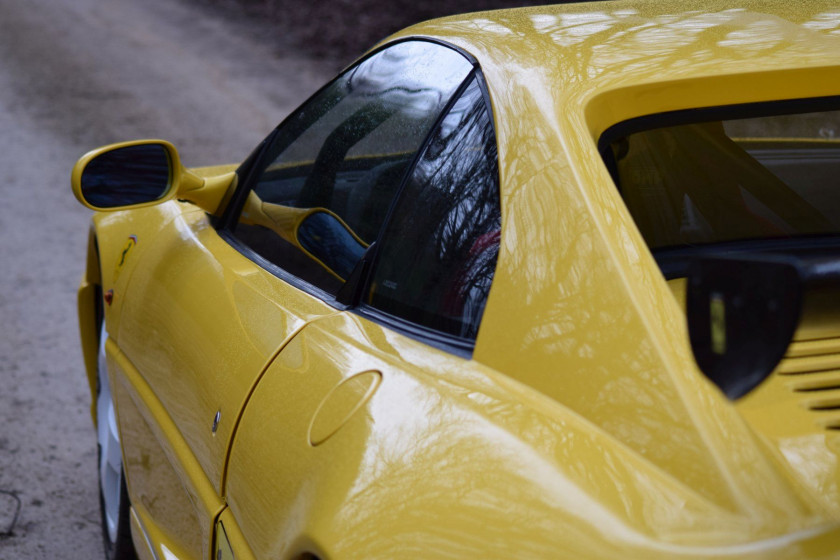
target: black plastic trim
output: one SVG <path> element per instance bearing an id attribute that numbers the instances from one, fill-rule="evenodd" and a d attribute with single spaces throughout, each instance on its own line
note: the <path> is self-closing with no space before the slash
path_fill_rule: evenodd
<path id="1" fill-rule="evenodd" d="M 323 301 L 330 306 L 342 311 L 347 310 L 348 306 L 337 301 L 336 297 L 324 290 L 286 271 L 282 268 L 264 258 L 248 246 L 238 239 L 229 230 L 222 230 L 217 233 L 229 244 L 240 253 L 247 258 L 277 277 L 295 287 Z"/>
<path id="2" fill-rule="evenodd" d="M 786 353 L 797 329 L 813 320 L 833 325 L 840 314 L 840 254 L 836 250 L 806 255 L 780 253 L 694 259 L 689 270 L 686 297 L 686 312 L 690 342 L 696 361 L 703 373 L 733 401 L 749 393 L 773 372 Z"/>
<path id="3" fill-rule="evenodd" d="M 358 307 L 350 309 L 348 311 L 398 332 L 408 337 L 436 348 L 459 356 L 466 359 L 471 359 L 475 344 L 473 340 L 446 334 L 436 330 L 421 326 L 406 320 L 381 311 L 366 304 L 362 303 Z"/>
<path id="4" fill-rule="evenodd" d="M 730 241 L 690 246 L 662 247 L 651 251 L 662 273 L 668 280 L 685 277 L 692 261 L 699 258 L 712 258 L 781 253 L 802 256 L 840 251 L 840 236 L 831 234 L 799 236 L 788 238 L 754 239 L 734 240 Z"/>
<path id="5" fill-rule="evenodd" d="M 480 68 L 476 68 L 474 74 L 477 80 L 479 88 L 482 94 L 489 117 L 491 127 L 496 145 L 497 154 L 499 153 L 499 149 L 497 132 L 494 115 L 493 105 L 487 84 L 483 74 Z"/>
<path id="6" fill-rule="evenodd" d="M 349 307 L 353 307 L 359 304 L 361 300 L 362 289 L 364 285 L 368 270 L 371 265 L 372 257 L 378 249 L 375 240 L 366 250 L 362 257 L 356 264 L 350 275 L 336 295 L 336 301 Z"/>

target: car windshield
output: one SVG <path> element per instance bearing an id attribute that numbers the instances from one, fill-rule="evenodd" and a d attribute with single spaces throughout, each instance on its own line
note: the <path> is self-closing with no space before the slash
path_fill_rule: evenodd
<path id="1" fill-rule="evenodd" d="M 686 122 L 684 114 L 680 124 L 642 130 L 618 137 L 601 150 L 625 202 L 642 234 L 667 276 L 681 276 L 687 258 L 703 252 L 736 250 L 813 248 L 815 244 L 840 246 L 840 110 Z M 738 108 L 729 108 L 727 116 L 738 116 Z M 757 111 L 755 106 L 744 106 L 744 113 Z"/>

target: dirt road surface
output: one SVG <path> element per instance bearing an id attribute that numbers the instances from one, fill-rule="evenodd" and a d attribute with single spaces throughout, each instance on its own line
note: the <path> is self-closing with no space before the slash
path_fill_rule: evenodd
<path id="1" fill-rule="evenodd" d="M 16 502 L 5 491 L 17 495 L 22 506 L 11 536 L 0 538 L 0 560 L 89 559 L 102 558 L 96 468 L 95 435 L 89 414 L 89 397 L 82 365 L 75 308 L 75 292 L 82 273 L 90 213 L 74 200 L 69 187 L 70 168 L 83 152 L 108 142 L 157 136 L 175 142 L 187 167 L 240 161 L 279 120 L 322 83 L 332 69 L 294 53 L 278 56 L 276 44 L 266 40 L 270 28 L 212 12 L 186 0 L 26 0 L 0 0 L 0 330 L 0 535 L 12 521 Z"/>

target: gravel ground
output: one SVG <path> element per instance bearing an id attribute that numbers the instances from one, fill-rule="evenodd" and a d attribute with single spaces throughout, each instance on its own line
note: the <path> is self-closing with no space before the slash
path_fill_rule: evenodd
<path id="1" fill-rule="evenodd" d="M 97 491 L 95 437 L 89 414 L 89 399 L 78 341 L 74 293 L 82 274 L 90 213 L 73 200 L 69 185 L 70 168 L 82 153 L 101 144 L 134 138 L 162 137 L 175 143 L 188 167 L 240 161 L 275 124 L 327 78 L 337 64 L 289 52 L 272 27 L 184 0 L 61 0 L 0 0 L 0 242 L 0 474 L 0 560 L 82 559 L 102 557 Z M 20 514 L 9 536 L 2 536 L 13 520 L 17 502 L 9 493 L 21 500 Z"/>

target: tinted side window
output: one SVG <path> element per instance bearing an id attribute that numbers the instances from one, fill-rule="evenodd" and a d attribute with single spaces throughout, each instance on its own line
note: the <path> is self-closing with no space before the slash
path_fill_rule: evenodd
<path id="1" fill-rule="evenodd" d="M 372 56 L 342 75 L 285 122 L 263 158 L 262 172 L 244 207 L 234 235 L 266 259 L 304 280 L 332 294 L 336 293 L 368 246 L 376 239 L 394 195 L 416 154 L 445 105 L 471 71 L 471 63 L 454 50 L 428 42 L 406 42 L 394 45 Z"/>
<path id="2" fill-rule="evenodd" d="M 395 207 L 395 211 L 384 233 L 368 299 L 368 304 L 377 309 L 428 328 L 467 339 L 475 338 L 490 286 L 498 254 L 501 224 L 496 143 L 490 118 L 478 82 L 474 79 L 435 130 Z"/>

